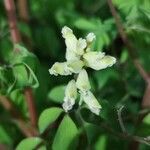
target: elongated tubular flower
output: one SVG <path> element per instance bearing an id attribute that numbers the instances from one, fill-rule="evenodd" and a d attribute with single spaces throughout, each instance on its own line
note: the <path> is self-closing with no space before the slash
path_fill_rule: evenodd
<path id="1" fill-rule="evenodd" d="M 78 89 L 82 92 L 84 93 L 85 92 L 91 89 L 90 83 L 89 80 L 88 75 L 85 69 L 82 69 L 77 78 L 76 84 Z"/>
<path id="2" fill-rule="evenodd" d="M 80 60 L 80 56 L 83 55 L 84 51 L 85 47 L 86 49 L 87 44 L 85 39 L 79 38 L 79 39 L 78 41 L 75 35 L 74 35 L 72 30 L 69 28 L 65 26 L 62 29 L 62 35 L 65 39 L 66 49 L 67 49 L 66 58 L 68 60 L 75 59 L 79 58 Z"/>
<path id="3" fill-rule="evenodd" d="M 68 84 L 66 88 L 65 93 L 64 103 L 62 105 L 63 109 L 67 112 L 72 109 L 73 105 L 75 104 L 75 100 L 77 97 L 77 90 L 75 80 L 71 80 Z"/>
<path id="4" fill-rule="evenodd" d="M 56 75 L 55 76 L 59 75 L 63 75 L 68 76 L 66 75 L 71 75 L 72 73 L 69 69 L 66 62 L 62 62 L 62 63 L 57 62 L 55 63 L 54 63 L 52 67 L 49 69 L 49 73 L 52 75 Z"/>
<path id="5" fill-rule="evenodd" d="M 114 64 L 116 63 L 116 58 L 113 57 L 108 55 L 104 55 L 106 54 L 102 52 L 88 52 L 84 54 L 83 57 L 85 62 L 87 66 L 93 69 L 98 70 L 104 69 L 108 67 L 110 67 Z"/>
<path id="6" fill-rule="evenodd" d="M 95 97 L 91 91 L 87 91 L 86 93 L 82 93 L 81 91 L 81 96 L 83 100 L 88 106 L 91 112 L 92 112 L 97 115 L 99 115 L 101 107 L 101 106 L 98 101 Z"/>

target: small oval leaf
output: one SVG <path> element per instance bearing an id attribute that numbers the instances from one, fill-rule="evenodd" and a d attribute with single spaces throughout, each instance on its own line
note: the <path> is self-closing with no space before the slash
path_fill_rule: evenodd
<path id="1" fill-rule="evenodd" d="M 75 124 L 72 120 L 67 114 L 63 119 L 61 123 L 62 124 L 60 124 L 54 139 L 52 147 L 53 150 L 59 150 L 64 149 L 62 150 L 67 150 L 71 148 L 71 149 L 75 149 L 76 148 L 76 144 L 77 140 L 78 130 Z"/>
<path id="2" fill-rule="evenodd" d="M 58 86 L 54 87 L 50 92 L 49 91 L 48 98 L 57 103 L 60 103 L 60 105 L 63 101 L 65 94 L 64 95 L 65 91 L 65 86 L 63 85 Z"/>
<path id="3" fill-rule="evenodd" d="M 39 146 L 38 150 L 46 150 L 46 147 L 43 145 L 40 144 L 44 141 L 40 138 L 36 137 L 29 137 L 31 138 L 27 138 L 21 141 L 18 145 L 16 149 L 17 150 L 30 150 L 37 149 L 35 148 L 39 145 L 42 145 L 40 146 Z"/>
<path id="4" fill-rule="evenodd" d="M 45 128 L 49 128 L 47 127 L 54 122 L 55 120 L 56 122 L 56 120 L 60 115 L 63 111 L 63 109 L 55 107 L 51 108 L 49 108 L 44 110 L 40 116 L 39 118 L 38 125 L 40 133 L 45 132 L 43 131 L 47 129 Z"/>

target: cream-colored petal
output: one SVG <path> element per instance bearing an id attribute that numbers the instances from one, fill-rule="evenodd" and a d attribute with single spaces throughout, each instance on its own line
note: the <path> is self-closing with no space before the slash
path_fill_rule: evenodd
<path id="1" fill-rule="evenodd" d="M 101 107 L 101 106 L 91 91 L 87 91 L 86 93 L 81 94 L 82 97 L 84 102 L 86 103 L 91 111 L 92 112 L 96 114 L 97 115 L 99 115 Z"/>
<path id="2" fill-rule="evenodd" d="M 63 38 L 67 38 L 68 35 L 73 34 L 73 32 L 69 27 L 65 26 L 62 28 L 61 34 L 62 33 Z"/>
<path id="3" fill-rule="evenodd" d="M 78 55 L 73 51 L 67 49 L 66 52 L 66 59 L 67 61 L 78 60 L 80 59 L 80 56 Z"/>
<path id="4" fill-rule="evenodd" d="M 77 97 L 77 89 L 75 80 L 71 80 L 68 84 L 65 91 L 65 97 L 76 99 Z"/>
<path id="5" fill-rule="evenodd" d="M 65 38 L 66 49 L 70 51 L 75 51 L 76 49 L 77 41 L 78 41 L 74 34 L 73 33 L 73 32 L 69 27 L 65 26 L 62 28 L 62 34 L 63 38 Z"/>
<path id="6" fill-rule="evenodd" d="M 52 67 L 49 69 L 49 73 L 52 75 L 56 75 L 55 76 L 59 75 L 63 75 L 68 76 L 66 75 L 71 75 L 72 73 L 69 69 L 66 62 L 62 62 L 62 63 L 57 62 L 55 63 L 54 63 Z"/>
<path id="7" fill-rule="evenodd" d="M 79 73 L 82 69 L 83 65 L 84 67 L 84 62 L 80 60 L 72 60 L 74 61 L 69 61 L 67 62 L 68 68 L 69 68 L 71 72 L 75 73 Z"/>
<path id="8" fill-rule="evenodd" d="M 75 100 L 73 99 L 71 99 L 67 97 L 65 97 L 64 100 L 63 104 L 62 105 L 62 106 L 65 111 L 66 112 L 67 112 L 72 109 L 74 104 L 75 104 Z"/>
<path id="9" fill-rule="evenodd" d="M 75 80 L 70 80 L 72 81 L 69 81 L 68 85 L 66 87 L 65 92 L 65 96 L 64 101 L 62 105 L 63 109 L 67 112 L 72 109 L 74 104 L 75 104 L 75 100 L 77 97 L 77 89 L 76 85 Z"/>
<path id="10" fill-rule="evenodd" d="M 116 58 L 115 58 L 111 56 L 106 55 L 105 57 L 105 53 L 99 52 L 87 52 L 87 53 L 83 55 L 84 60 L 87 66 L 96 70 L 99 70 L 104 69 L 108 67 L 110 67 L 114 64 L 116 63 Z"/>
<path id="11" fill-rule="evenodd" d="M 106 55 L 106 56 L 96 62 L 94 63 L 96 64 L 92 64 L 91 67 L 92 68 L 96 70 L 99 70 L 104 69 L 108 67 L 110 67 L 116 63 L 116 58 L 111 56 Z"/>
<path id="12" fill-rule="evenodd" d="M 83 55 L 84 51 L 85 47 L 86 49 L 87 44 L 85 39 L 79 38 L 78 42 L 77 40 L 76 53 L 79 55 Z"/>
<path id="13" fill-rule="evenodd" d="M 93 41 L 96 37 L 94 33 L 92 32 L 90 33 L 86 36 L 87 43 L 88 42 L 89 43 L 93 42 Z"/>
<path id="14" fill-rule="evenodd" d="M 83 92 L 85 92 L 89 90 L 90 89 L 91 89 L 90 83 L 89 80 L 88 75 L 85 69 L 82 69 L 77 78 L 76 84 L 78 89 L 82 91 Z"/>

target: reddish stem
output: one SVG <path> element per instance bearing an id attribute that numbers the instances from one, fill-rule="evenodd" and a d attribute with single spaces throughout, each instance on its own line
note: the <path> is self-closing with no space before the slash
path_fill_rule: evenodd
<path id="1" fill-rule="evenodd" d="M 21 41 L 21 36 L 19 31 L 17 27 L 17 21 L 16 17 L 15 8 L 14 0 L 4 0 L 4 2 L 8 18 L 8 21 L 10 29 L 12 41 L 15 45 L 15 43 L 20 43 Z M 27 87 L 24 91 L 26 99 L 27 105 L 28 105 L 29 113 L 32 125 L 34 126 L 32 127 L 36 127 L 37 119 L 35 105 L 33 96 L 31 88 Z M 16 52 L 17 52 L 20 50 L 18 49 L 13 50 Z"/>
<path id="2" fill-rule="evenodd" d="M 31 123 L 35 128 L 37 124 L 37 115 L 35 109 L 36 111 L 35 104 L 33 102 L 33 96 L 32 89 L 28 87 L 24 90 L 24 92 L 27 102 L 28 107 L 30 111 L 30 115 Z"/>
<path id="3" fill-rule="evenodd" d="M 19 31 L 17 27 L 17 22 L 16 18 L 15 7 L 14 0 L 4 0 L 5 8 L 7 13 L 9 26 L 11 33 L 11 37 L 14 44 L 17 43 L 21 42 L 21 37 L 19 33 Z"/>

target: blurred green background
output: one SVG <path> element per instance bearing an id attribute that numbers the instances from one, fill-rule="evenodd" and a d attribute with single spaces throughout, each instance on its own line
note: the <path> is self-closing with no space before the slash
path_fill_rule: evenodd
<path id="1" fill-rule="evenodd" d="M 25 6 L 21 4 L 21 0 L 16 0 L 16 9 L 19 29 L 21 33 L 23 45 L 37 56 L 38 60 L 33 68 L 36 75 L 39 81 L 40 86 L 36 89 L 34 89 L 34 94 L 38 116 L 45 109 L 49 107 L 56 106 L 61 107 L 63 99 L 63 85 L 67 84 L 71 77 L 60 76 L 56 77 L 49 74 L 48 70 L 55 61 L 65 61 L 65 44 L 61 34 L 61 28 L 66 25 L 72 29 L 77 37 L 85 37 L 90 32 L 94 32 L 96 35 L 96 40 L 92 46 L 95 51 L 103 51 L 117 58 L 117 63 L 112 67 L 105 70 L 98 71 L 88 70 L 91 84 L 93 89 L 92 90 L 100 101 L 103 107 L 102 112 L 98 120 L 90 113 L 85 109 L 82 114 L 83 118 L 87 121 L 86 130 L 88 137 L 88 145 L 84 140 L 78 148 L 79 149 L 112 150 L 129 149 L 133 149 L 132 141 L 128 139 L 119 137 L 116 133 L 122 133 L 118 120 L 117 112 L 118 108 L 123 105 L 122 117 L 124 121 L 125 128 L 129 134 L 144 137 L 150 136 L 150 116 L 146 118 L 139 124 L 137 122 L 138 117 L 142 110 L 141 105 L 145 89 L 145 83 L 133 64 L 132 60 L 129 56 L 127 50 L 118 33 L 114 19 L 111 14 L 106 0 L 27 0 L 27 9 L 24 14 L 23 10 Z M 150 0 L 112 0 L 120 16 L 129 39 L 133 45 L 141 63 L 147 72 L 150 72 Z M 24 137 L 11 119 L 10 114 L 4 110 L 0 104 L 0 144 L 4 144 L 9 149 L 13 149 Z M 6 14 L 3 2 L 2 0 L 0 2 L 0 64 L 3 65 L 8 63 L 8 57 L 13 48 L 13 45 L 10 38 L 10 33 Z M 28 116 L 27 106 L 26 105 L 23 94 L 16 88 L 9 95 L 17 106 L 22 112 L 24 116 Z M 141 150 L 148 150 L 150 147 L 144 143 L 140 143 L 138 147 Z M 107 123 L 113 130 L 112 132 L 103 127 L 103 123 Z M 49 138 L 52 141 L 56 129 L 53 130 Z M 3 90 L 0 85 L 2 93 L 6 93 Z M 22 69 L 22 74 L 24 74 Z"/>

